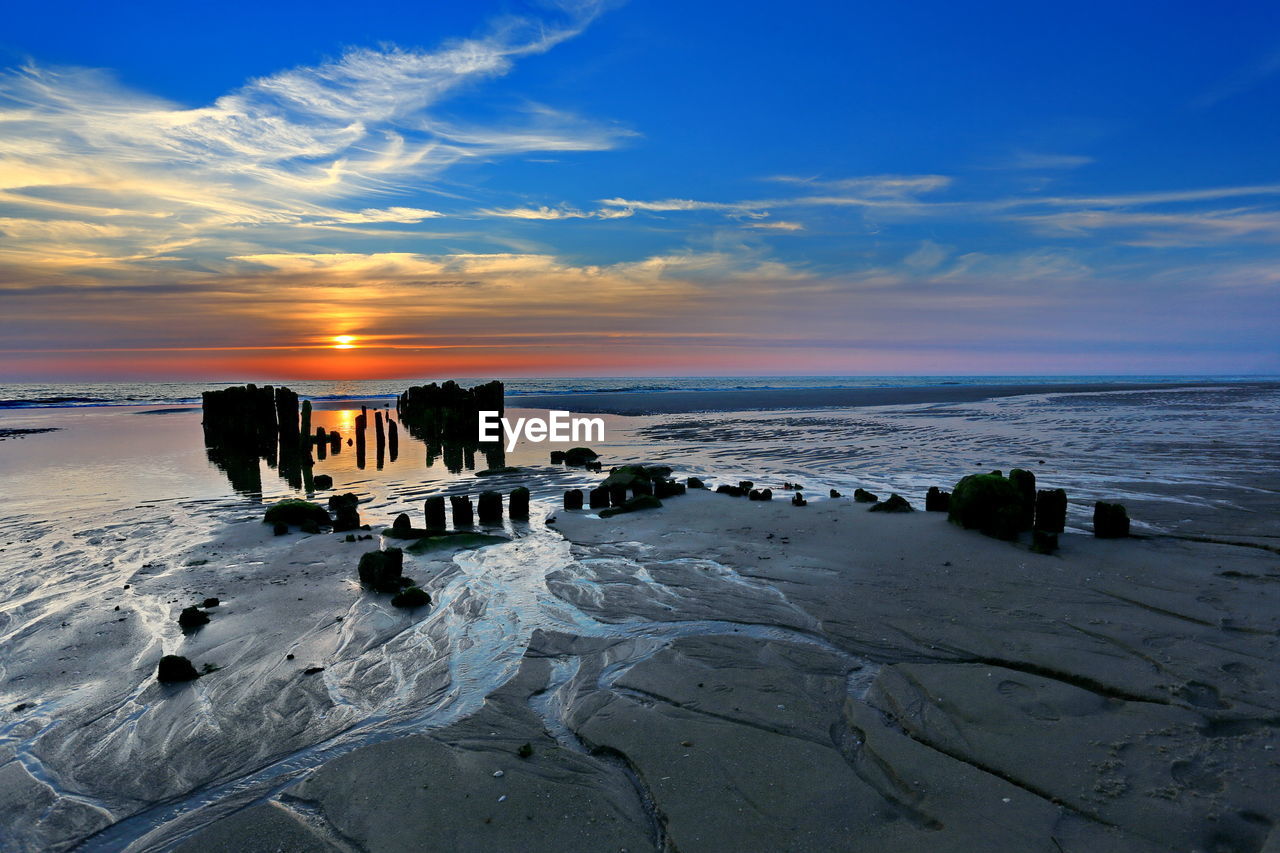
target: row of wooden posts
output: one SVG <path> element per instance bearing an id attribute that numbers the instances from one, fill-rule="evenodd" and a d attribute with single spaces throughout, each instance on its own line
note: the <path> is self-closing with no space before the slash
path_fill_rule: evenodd
<path id="1" fill-rule="evenodd" d="M 454 528 L 464 528 L 474 526 L 476 519 L 482 524 L 501 524 L 503 517 L 503 495 L 497 491 L 485 490 L 478 495 L 474 510 L 470 495 L 450 495 L 448 499 Z M 446 496 L 434 496 L 426 499 L 424 504 L 425 526 L 428 530 L 446 530 Z M 514 521 L 525 521 L 529 520 L 530 492 L 527 487 L 518 487 L 510 492 L 507 501 L 507 515 Z"/>

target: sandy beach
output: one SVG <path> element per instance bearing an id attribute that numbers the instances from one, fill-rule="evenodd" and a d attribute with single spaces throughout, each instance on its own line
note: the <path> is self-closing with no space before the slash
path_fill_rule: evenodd
<path id="1" fill-rule="evenodd" d="M 296 492 L 264 465 L 261 494 L 238 494 L 201 448 L 198 411 L 176 406 L 31 410 L 5 415 L 5 428 L 35 430 L 0 447 L 13 491 L 0 554 L 5 570 L 0 728 L 0 839 L 13 850 L 676 850 L 830 850 L 1261 851 L 1276 843 L 1278 585 L 1273 390 L 1236 385 L 1090 393 L 1046 391 L 990 399 L 835 408 L 610 417 L 602 474 L 547 463 L 548 444 L 525 444 L 506 457 L 510 472 L 478 478 L 483 456 L 453 469 L 407 437 L 398 456 L 358 466 L 347 450 L 315 467 L 358 495 L 371 540 L 351 542 L 338 533 L 273 535 L 262 507 Z M 381 534 L 400 511 L 421 518 L 424 497 L 531 486 L 533 517 L 479 528 L 511 541 L 406 554 L 404 571 L 432 597 L 431 607 L 405 611 L 358 584 L 360 554 L 405 543 Z M 1051 557 L 947 523 L 946 513 L 923 512 L 925 488 L 993 467 L 1031 467 L 1043 488 L 1066 487 L 1071 500 L 1060 550 Z M 693 489 L 653 510 L 611 517 L 560 508 L 565 489 L 593 487 L 617 464 L 658 461 L 713 485 L 751 478 L 776 493 L 769 503 Z M 1089 508 L 1103 498 L 1122 498 L 1134 517 L 1135 539 L 1094 539 Z M 849 497 L 856 486 L 904 495 L 918 511 L 874 514 Z M 181 653 L 206 674 L 189 685 L 157 684 L 156 660 Z M 344 429 L 359 410 L 336 400 L 316 405 L 316 422 Z M 212 596 L 208 625 L 183 632 L 177 613 Z M 803 480 L 809 505 L 792 507 L 783 483 Z"/>

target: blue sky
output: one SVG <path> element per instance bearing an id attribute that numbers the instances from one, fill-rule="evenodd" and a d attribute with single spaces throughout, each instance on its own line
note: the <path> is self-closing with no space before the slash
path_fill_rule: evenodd
<path id="1" fill-rule="evenodd" d="M 0 59 L 0 296 L 7 304 L 8 378 L 200 373 L 250 365 L 313 375 L 346 368 L 415 376 L 440 370 L 587 373 L 1280 372 L 1280 132 L 1280 5 L 1112 4 L 585 3 L 347 4 L 315 2 L 217 5 L 45 3 L 8 11 Z M 334 334 L 356 335 L 367 360 L 337 365 L 328 344 Z M 281 319 L 285 302 L 307 316 Z"/>

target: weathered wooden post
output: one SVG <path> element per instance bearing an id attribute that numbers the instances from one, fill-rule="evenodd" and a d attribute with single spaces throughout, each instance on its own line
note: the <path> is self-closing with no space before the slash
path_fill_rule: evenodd
<path id="1" fill-rule="evenodd" d="M 427 498 L 424 503 L 425 527 L 430 530 L 442 530 L 446 528 L 446 521 L 445 500 L 443 496 L 433 496 Z"/>
<path id="2" fill-rule="evenodd" d="M 508 503 L 508 515 L 511 520 L 529 520 L 530 490 L 525 487 L 518 487 L 510 492 Z M 578 503 L 581 508 L 581 492 L 579 491 Z"/>
<path id="3" fill-rule="evenodd" d="M 477 513 L 480 523 L 485 524 L 502 523 L 502 497 L 500 493 L 490 490 L 479 493 L 477 504 Z"/>
<path id="4" fill-rule="evenodd" d="M 450 499 L 454 528 L 473 527 L 473 513 L 471 501 L 469 495 L 452 495 Z"/>

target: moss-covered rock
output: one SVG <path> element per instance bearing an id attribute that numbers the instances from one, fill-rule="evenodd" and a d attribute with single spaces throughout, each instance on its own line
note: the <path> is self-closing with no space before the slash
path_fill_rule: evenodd
<path id="1" fill-rule="evenodd" d="M 200 675 L 190 661 L 186 657 L 174 655 L 165 655 L 160 660 L 157 672 L 157 680 L 164 683 L 186 682 L 198 679 Z"/>
<path id="2" fill-rule="evenodd" d="M 833 488 L 829 490 L 829 498 L 834 499 L 842 497 L 841 493 L 837 490 Z"/>
<path id="3" fill-rule="evenodd" d="M 952 493 L 949 506 L 949 520 L 967 529 L 977 529 L 987 535 L 1008 540 L 1015 539 L 1024 526 L 1026 514 L 1024 493 L 1017 484 L 996 473 L 965 476 L 957 483 Z"/>
<path id="4" fill-rule="evenodd" d="M 652 495 L 641 495 L 625 501 L 622 505 L 600 511 L 600 517 L 605 518 L 626 513 L 650 509 L 660 508 L 662 504 L 661 500 Z"/>
<path id="5" fill-rule="evenodd" d="M 358 567 L 359 578 L 362 584 L 379 592 L 392 593 L 399 591 L 401 587 L 400 581 L 403 569 L 403 551 L 399 548 L 388 548 L 390 549 L 367 552 L 361 556 Z"/>
<path id="6" fill-rule="evenodd" d="M 1124 505 L 1117 503 L 1110 503 L 1098 501 L 1095 505 L 1093 520 L 1095 537 L 1100 538 L 1122 538 L 1130 535 L 1130 520 Z"/>
<path id="7" fill-rule="evenodd" d="M 706 487 L 704 482 L 701 478 L 695 477 L 689 477 L 687 480 L 687 488 L 692 489 L 705 489 Z"/>
<path id="8" fill-rule="evenodd" d="M 313 485 L 316 490 L 325 490 L 333 488 L 333 481 L 332 476 L 325 474 L 316 474 L 313 479 Z"/>
<path id="9" fill-rule="evenodd" d="M 599 454 L 589 448 L 583 447 L 575 447 L 564 452 L 564 464 L 579 467 L 583 466 L 588 462 L 594 461 L 599 458 Z"/>
<path id="10" fill-rule="evenodd" d="M 335 532 L 339 532 L 361 528 L 358 508 L 359 502 L 359 496 L 353 493 L 346 493 L 331 496 L 328 501 L 329 510 L 334 514 L 333 525 Z"/>
<path id="11" fill-rule="evenodd" d="M 868 511 L 875 512 L 900 513 L 912 512 L 914 509 L 908 501 L 896 493 L 892 493 L 888 499 L 878 502 L 870 507 Z"/>
<path id="12" fill-rule="evenodd" d="M 737 485 L 724 484 L 717 487 L 715 491 L 720 494 L 726 494 L 735 497 L 741 497 L 749 493 L 744 491 Z"/>
<path id="13" fill-rule="evenodd" d="M 431 596 L 418 586 L 410 586 L 397 593 L 392 599 L 391 604 L 396 607 L 410 609 L 414 609 L 431 605 Z"/>
<path id="14" fill-rule="evenodd" d="M 877 495 L 861 488 L 856 488 L 853 496 L 855 501 L 861 503 L 876 503 L 879 499 Z"/>
<path id="15" fill-rule="evenodd" d="M 308 520 L 320 525 L 327 525 L 331 522 L 328 512 L 320 505 L 306 500 L 290 498 L 279 501 L 266 509 L 263 522 L 273 524 L 300 525 Z"/>

